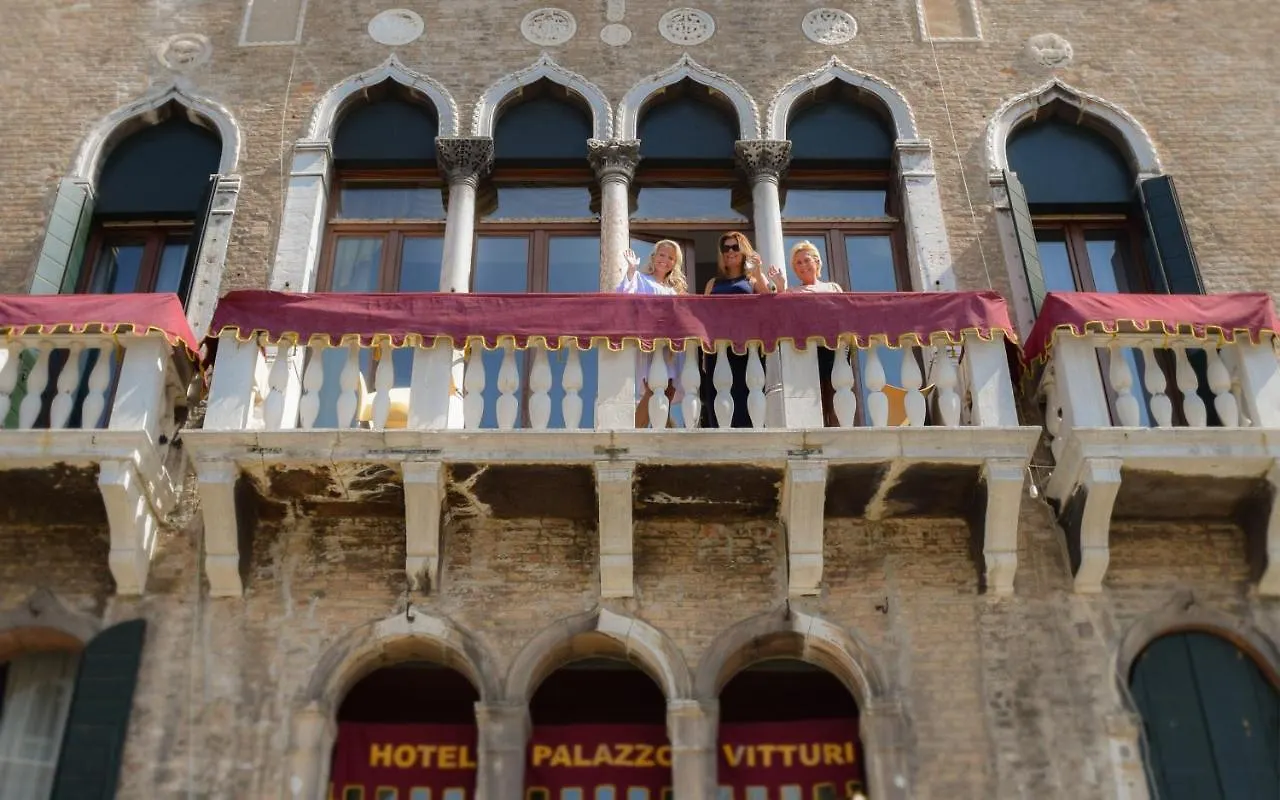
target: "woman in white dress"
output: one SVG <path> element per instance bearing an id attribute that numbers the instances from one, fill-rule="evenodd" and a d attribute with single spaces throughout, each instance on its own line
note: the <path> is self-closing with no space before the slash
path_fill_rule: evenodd
<path id="1" fill-rule="evenodd" d="M 632 249 L 625 250 L 624 257 L 629 268 L 616 289 L 620 293 L 653 295 L 674 295 L 686 293 L 687 285 L 683 268 L 683 252 L 679 244 L 671 240 L 658 241 L 642 268 L 637 255 Z M 636 386 L 639 397 L 636 414 L 636 428 L 649 427 L 650 417 L 647 403 L 653 392 L 648 383 L 648 376 L 652 355 L 643 352 L 637 360 Z M 670 403 L 678 402 L 679 375 L 683 364 L 683 354 L 672 355 L 671 351 L 665 351 L 668 381 L 665 391 Z"/>

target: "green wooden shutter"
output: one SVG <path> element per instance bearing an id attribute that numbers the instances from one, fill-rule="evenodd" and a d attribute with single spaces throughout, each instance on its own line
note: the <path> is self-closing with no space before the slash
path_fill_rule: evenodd
<path id="1" fill-rule="evenodd" d="M 1139 188 L 1145 220 L 1152 247 L 1147 252 L 1154 250 L 1158 258 L 1153 274 L 1162 279 L 1163 287 L 1157 281 L 1157 288 L 1173 294 L 1204 294 L 1204 287 L 1172 178 L 1167 175 L 1142 181 Z"/>
<path id="2" fill-rule="evenodd" d="M 81 270 L 92 218 L 94 202 L 89 185 L 82 181 L 65 178 L 60 181 L 57 194 L 37 263 L 36 273 L 31 286 L 31 294 L 54 294 L 73 291 Z"/>
<path id="3" fill-rule="evenodd" d="M 124 622 L 107 629 L 90 641 L 83 652 L 58 763 L 51 800 L 111 800 L 116 795 L 134 693 L 143 650 L 146 622 L 140 619 Z"/>
<path id="4" fill-rule="evenodd" d="M 197 212 L 185 263 L 182 281 L 178 292 L 179 298 L 185 308 L 188 302 L 202 250 L 204 237 L 211 213 L 219 176 L 211 175 L 200 207 Z"/>
<path id="5" fill-rule="evenodd" d="M 1010 207 L 1013 219 L 1018 247 L 1034 311 L 1038 313 L 1042 305 L 1046 292 L 1044 273 L 1039 258 L 1034 226 L 1024 188 L 1014 172 L 1005 169 L 1004 175 Z"/>

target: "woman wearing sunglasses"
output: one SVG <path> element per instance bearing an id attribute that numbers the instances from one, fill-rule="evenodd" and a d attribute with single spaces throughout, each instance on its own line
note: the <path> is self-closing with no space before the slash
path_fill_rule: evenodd
<path id="1" fill-rule="evenodd" d="M 705 285 L 704 295 L 720 295 L 768 293 L 773 291 L 761 269 L 761 260 L 744 234 L 734 231 L 722 235 L 719 244 L 718 269 L 720 274 Z M 732 428 L 753 428 L 747 407 L 748 389 L 746 382 L 746 372 L 750 354 L 737 354 L 729 350 L 728 360 L 732 376 L 731 395 L 733 402 Z M 718 356 L 714 353 L 704 356 L 701 390 L 703 403 L 702 427 L 719 427 L 714 411 L 715 388 L 712 380 Z"/>

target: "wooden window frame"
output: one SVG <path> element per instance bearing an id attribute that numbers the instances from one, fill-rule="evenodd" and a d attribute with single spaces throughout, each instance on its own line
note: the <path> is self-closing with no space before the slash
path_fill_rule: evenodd
<path id="1" fill-rule="evenodd" d="M 1086 235 L 1091 231 L 1120 231 L 1127 235 L 1129 256 L 1126 278 L 1129 283 L 1128 293 L 1143 293 L 1152 291 L 1142 249 L 1143 233 L 1137 220 L 1130 214 L 1099 214 L 1061 215 L 1044 214 L 1031 216 L 1038 245 L 1042 231 L 1059 233 L 1065 241 L 1069 261 L 1077 291 L 1097 292 L 1097 285 L 1093 267 L 1088 255 Z"/>
<path id="2" fill-rule="evenodd" d="M 75 288 L 75 293 L 88 293 L 105 248 L 117 244 L 142 243 L 144 248 L 138 276 L 138 283 L 130 292 L 154 292 L 164 248 L 172 239 L 185 241 L 190 256 L 190 249 L 194 244 L 194 224 L 190 221 L 150 221 L 146 222 L 99 222 L 92 229 L 85 252 L 85 260 Z"/>

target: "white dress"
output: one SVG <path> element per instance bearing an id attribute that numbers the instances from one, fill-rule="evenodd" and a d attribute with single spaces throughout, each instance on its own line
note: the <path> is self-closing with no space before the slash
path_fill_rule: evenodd
<path id="1" fill-rule="evenodd" d="M 629 276 L 624 274 L 616 290 L 620 293 L 650 295 L 664 295 L 673 296 L 678 293 L 671 287 L 657 281 L 653 276 L 637 270 Z M 683 394 L 680 387 L 679 375 L 683 367 L 684 353 L 679 353 L 674 356 L 668 351 L 666 356 L 668 379 L 674 382 L 676 393 L 673 403 L 678 401 Z M 637 359 L 636 383 L 637 397 L 643 396 L 642 388 L 648 385 L 648 375 L 653 354 L 642 352 Z"/>

